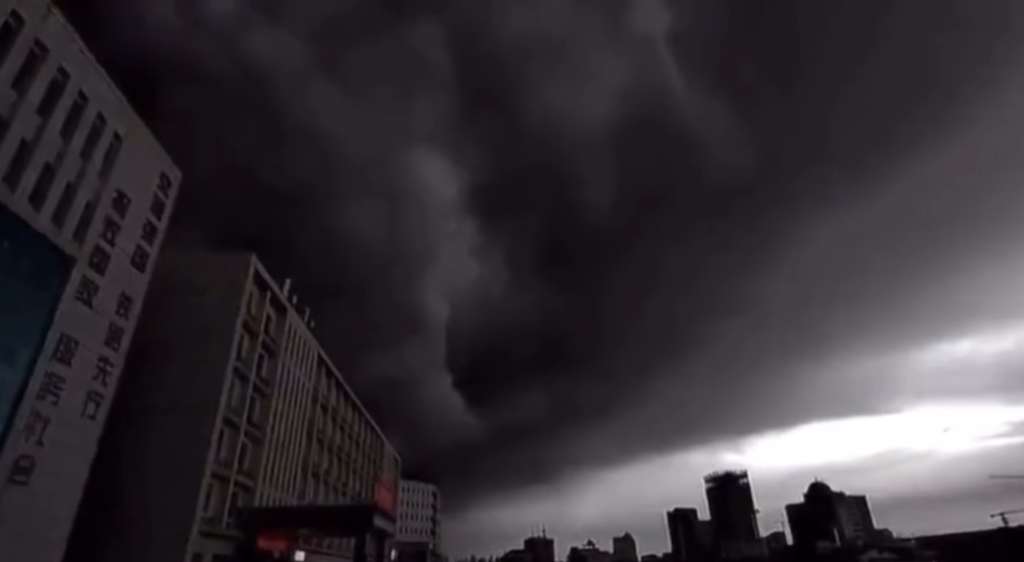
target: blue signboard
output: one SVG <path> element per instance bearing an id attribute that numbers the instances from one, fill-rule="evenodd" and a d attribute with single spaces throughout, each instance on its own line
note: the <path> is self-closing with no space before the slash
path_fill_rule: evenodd
<path id="1" fill-rule="evenodd" d="M 53 243 L 4 206 L 0 204 L 0 447 L 6 439 L 17 408 L 50 327 L 72 267 L 72 260 Z"/>

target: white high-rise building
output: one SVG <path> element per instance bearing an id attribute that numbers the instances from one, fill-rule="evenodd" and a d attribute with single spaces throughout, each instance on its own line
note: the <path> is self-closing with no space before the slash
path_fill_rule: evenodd
<path id="1" fill-rule="evenodd" d="M 437 486 L 429 483 L 406 479 L 402 479 L 400 485 L 398 515 L 398 529 L 397 538 L 400 543 L 425 545 L 437 552 L 441 552 L 441 495 Z"/>
<path id="2" fill-rule="evenodd" d="M 44 0 L 0 0 L 0 560 L 61 561 L 110 405 L 118 389 L 123 364 L 176 197 L 180 173 L 56 9 Z"/>

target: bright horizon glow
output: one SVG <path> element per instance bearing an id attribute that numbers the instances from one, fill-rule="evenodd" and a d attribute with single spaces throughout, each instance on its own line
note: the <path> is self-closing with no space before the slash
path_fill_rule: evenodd
<path id="1" fill-rule="evenodd" d="M 892 414 L 852 417 L 814 422 L 744 440 L 738 449 L 722 455 L 725 461 L 753 468 L 770 469 L 801 468 L 858 462 L 889 453 L 959 454 L 986 447 L 1003 446 L 1024 442 L 1024 432 L 1015 431 L 1024 421 L 1024 405 L 1013 406 L 984 404 L 951 404 L 916 407 Z"/>
<path id="2" fill-rule="evenodd" d="M 810 480 L 820 477 L 850 493 L 865 493 L 875 502 L 970 488 L 988 471 L 999 472 L 995 459 L 1011 460 L 1011 445 L 1024 444 L 1024 402 L 1006 403 L 982 401 L 926 403 L 884 414 L 827 419 L 722 442 L 651 456 L 515 495 L 495 498 L 452 520 L 450 531 L 470 545 L 479 538 L 478 522 L 485 519 L 501 529 L 516 529 L 506 538 L 500 533 L 488 539 L 513 548 L 523 532 L 540 522 L 567 544 L 575 544 L 595 535 L 604 536 L 628 527 L 635 535 L 643 529 L 645 544 L 663 544 L 662 528 L 664 510 L 681 505 L 704 506 L 702 476 L 711 471 L 730 468 L 748 469 L 755 480 L 755 492 L 765 528 L 777 526 L 783 505 L 797 501 Z M 880 519 L 880 523 L 898 530 L 946 530 L 915 527 L 901 519 Z M 986 514 L 1001 507 L 995 504 L 978 508 Z"/>
<path id="3" fill-rule="evenodd" d="M 975 361 L 985 361 L 995 359 L 1012 352 L 1024 350 L 1024 326 L 1013 326 L 1005 329 L 978 334 L 946 339 L 930 344 L 913 354 L 913 359 L 928 366 L 943 366 L 952 362 Z"/>

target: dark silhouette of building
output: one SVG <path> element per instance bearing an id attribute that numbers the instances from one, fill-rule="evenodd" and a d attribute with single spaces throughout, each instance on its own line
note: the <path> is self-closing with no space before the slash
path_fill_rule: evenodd
<path id="1" fill-rule="evenodd" d="M 915 537 L 914 542 L 918 547 L 935 553 L 939 562 L 1018 562 L 1024 559 L 1024 526 L 1017 526 L 942 535 Z"/>
<path id="2" fill-rule="evenodd" d="M 761 538 L 757 520 L 757 514 L 748 473 L 744 471 L 722 471 L 705 476 L 705 488 L 714 534 L 715 551 L 720 558 L 728 560 L 761 558 L 767 555 L 764 542 Z"/>
<path id="3" fill-rule="evenodd" d="M 545 532 L 540 536 L 533 536 L 524 540 L 523 546 L 523 550 L 529 554 L 532 562 L 555 562 L 555 544 L 553 539 L 546 536 Z"/>
<path id="4" fill-rule="evenodd" d="M 768 534 L 765 538 L 765 542 L 769 552 L 772 553 L 783 551 L 789 546 L 785 532 L 780 530 Z"/>
<path id="5" fill-rule="evenodd" d="M 499 562 L 532 562 L 531 554 L 524 549 L 514 549 L 506 552 L 500 557 Z"/>
<path id="6" fill-rule="evenodd" d="M 862 544 L 875 535 L 875 527 L 866 496 L 849 495 L 834 491 L 825 482 L 815 481 L 808 488 L 804 495 L 804 503 L 786 505 L 786 511 L 793 537 L 794 547 L 805 550 L 826 546 L 853 545 Z"/>
<path id="7" fill-rule="evenodd" d="M 612 557 L 611 553 L 602 550 L 595 544 L 593 540 L 588 540 L 580 547 L 571 547 L 567 556 L 566 562 L 611 562 Z"/>
<path id="8" fill-rule="evenodd" d="M 613 562 L 638 562 L 638 553 L 636 541 L 632 535 L 628 532 L 623 535 L 613 538 L 613 543 L 612 556 Z"/>
<path id="9" fill-rule="evenodd" d="M 708 559 L 713 549 L 713 535 L 710 522 L 700 520 L 697 509 L 693 508 L 675 508 L 667 513 L 668 530 L 671 548 L 671 562 L 694 562 Z"/>
<path id="10" fill-rule="evenodd" d="M 760 534 L 757 521 L 757 512 L 754 501 L 748 473 L 744 471 L 721 471 L 704 476 L 705 490 L 716 546 L 720 549 L 727 545 L 746 543 L 756 541 L 760 538 Z"/>
<path id="11" fill-rule="evenodd" d="M 755 541 L 760 538 L 757 520 L 757 513 L 747 471 L 724 471 L 710 474 L 704 478 L 706 495 L 711 519 L 715 532 L 718 543 Z"/>

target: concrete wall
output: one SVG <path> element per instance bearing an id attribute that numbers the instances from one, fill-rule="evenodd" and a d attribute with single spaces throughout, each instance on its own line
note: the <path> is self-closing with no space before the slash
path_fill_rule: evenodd
<path id="1" fill-rule="evenodd" d="M 202 484 L 212 452 L 213 432 L 225 393 L 226 376 L 249 263 L 244 257 L 205 256 L 181 261 L 172 251 L 158 266 L 151 297 L 126 368 L 124 383 L 102 444 L 70 552 L 70 560 L 181 562 L 185 557 L 202 492 Z M 201 267 L 203 276 L 195 276 L 192 267 Z"/>

